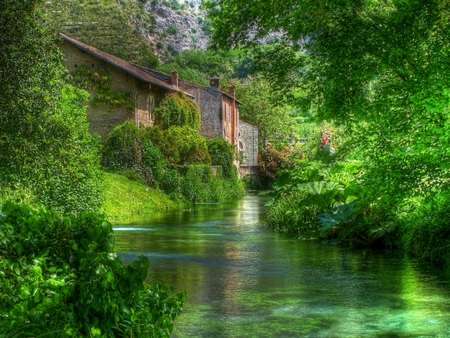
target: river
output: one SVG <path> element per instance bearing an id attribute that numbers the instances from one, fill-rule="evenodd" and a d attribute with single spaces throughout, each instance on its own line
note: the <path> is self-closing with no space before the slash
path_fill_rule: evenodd
<path id="1" fill-rule="evenodd" d="M 297 240 L 284 234 L 275 232 L 260 223 L 264 214 L 264 199 L 257 196 L 248 196 L 233 203 L 199 205 L 191 210 L 156 213 L 131 219 L 115 225 L 117 251 L 125 262 L 135 259 L 142 254 L 151 259 L 150 280 L 171 284 L 176 291 L 187 291 L 187 300 L 182 313 L 176 320 L 172 337 L 231 337 L 433 337 L 450 337 L 450 275 L 441 270 L 418 262 L 395 250 L 354 249 L 349 247 Z"/>

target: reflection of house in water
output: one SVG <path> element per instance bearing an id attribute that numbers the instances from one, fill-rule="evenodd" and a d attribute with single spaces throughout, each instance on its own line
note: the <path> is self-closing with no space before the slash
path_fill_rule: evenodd
<path id="1" fill-rule="evenodd" d="M 258 129 L 239 118 L 239 102 L 235 97 L 235 88 L 231 84 L 228 94 L 219 90 L 220 81 L 216 76 L 210 80 L 210 87 L 201 86 L 178 78 L 176 69 L 169 75 L 134 64 L 85 44 L 62 34 L 63 41 L 60 47 L 63 52 L 66 66 L 72 72 L 81 70 L 93 77 L 97 76 L 101 81 L 103 76 L 111 80 L 111 90 L 130 96 L 129 104 L 115 105 L 100 104 L 98 105 L 90 104 L 87 111 L 90 133 L 97 133 L 104 139 L 115 126 L 119 125 L 129 120 L 135 121 L 137 125 L 152 126 L 154 118 L 154 110 L 160 103 L 166 94 L 170 92 L 180 92 L 195 100 L 200 107 L 201 117 L 201 134 L 208 139 L 216 137 L 221 137 L 235 147 L 236 151 L 244 154 L 245 162 L 242 163 L 244 167 L 256 167 L 258 150 Z M 98 94 L 93 88 L 89 94 L 94 95 Z"/>

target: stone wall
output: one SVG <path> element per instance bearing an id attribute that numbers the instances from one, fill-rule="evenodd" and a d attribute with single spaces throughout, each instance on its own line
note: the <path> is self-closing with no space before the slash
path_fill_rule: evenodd
<path id="1" fill-rule="evenodd" d="M 205 138 L 210 139 L 217 137 L 225 137 L 222 121 L 222 94 L 217 88 L 208 88 L 204 87 L 180 80 L 179 85 L 182 90 L 194 96 L 196 101 L 200 108 L 201 114 L 201 133 Z"/>
<path id="2" fill-rule="evenodd" d="M 239 129 L 239 150 L 242 156 L 241 163 L 242 166 L 257 166 L 258 164 L 257 160 L 258 150 L 258 129 L 257 127 L 242 120 L 240 120 Z"/>

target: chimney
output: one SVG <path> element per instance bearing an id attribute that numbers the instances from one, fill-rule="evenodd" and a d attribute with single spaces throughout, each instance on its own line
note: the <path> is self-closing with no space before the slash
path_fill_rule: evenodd
<path id="1" fill-rule="evenodd" d="M 232 96 L 230 97 L 235 98 L 236 87 L 232 84 L 230 84 L 229 87 L 229 96 Z"/>
<path id="2" fill-rule="evenodd" d="M 211 88 L 215 88 L 219 89 L 220 83 L 220 78 L 216 75 L 211 78 L 210 79 L 210 86 Z"/>
<path id="3" fill-rule="evenodd" d="M 178 87 L 178 74 L 177 70 L 173 69 L 175 70 L 172 70 L 171 75 L 171 85 L 176 87 L 177 89 Z"/>

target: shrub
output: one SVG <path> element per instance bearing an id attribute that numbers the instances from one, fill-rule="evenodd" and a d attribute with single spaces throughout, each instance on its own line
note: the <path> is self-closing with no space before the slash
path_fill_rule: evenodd
<path id="1" fill-rule="evenodd" d="M 177 93 L 168 93 L 159 106 L 155 110 L 155 123 L 163 129 L 167 129 L 172 126 L 189 126 L 196 129 L 199 129 L 201 120 L 200 109 L 195 101 Z"/>
<path id="2" fill-rule="evenodd" d="M 175 26 L 171 25 L 167 28 L 167 33 L 173 35 L 177 34 L 178 30 L 179 29 Z"/>
<path id="3" fill-rule="evenodd" d="M 193 203 L 200 202 L 212 201 L 209 197 L 209 191 L 210 183 L 212 179 L 212 175 L 210 166 L 198 164 L 194 165 L 189 165 L 184 179 L 181 188 L 182 193 L 185 198 Z"/>
<path id="4" fill-rule="evenodd" d="M 160 185 L 163 190 L 168 193 L 178 193 L 180 190 L 181 184 L 181 180 L 182 182 L 181 176 L 177 170 L 171 169 L 172 170 L 167 170 L 163 175 L 163 177 Z"/>
<path id="5" fill-rule="evenodd" d="M 129 169 L 133 168 L 139 161 L 140 163 L 142 148 L 142 142 L 139 130 L 131 120 L 114 128 L 108 136 L 102 149 L 102 165 L 106 168 L 114 171 L 126 168 Z"/>
<path id="6" fill-rule="evenodd" d="M 86 101 L 87 93 L 66 84 L 60 92 L 53 112 L 42 113 L 30 130 L 26 132 L 19 131 L 17 137 L 11 138 L 7 137 L 7 132 L 0 143 L 2 149 L 0 169 L 0 189 L 18 188 L 31 193 L 43 204 L 64 214 L 76 214 L 84 210 L 97 211 L 102 202 L 102 191 L 100 167 L 97 140 L 89 134 L 86 119 L 86 108 L 79 103 Z M 3 148 L 4 144 L 9 147 Z"/>
<path id="7" fill-rule="evenodd" d="M 212 165 L 217 165 L 222 167 L 223 177 L 228 178 L 235 178 L 236 174 L 235 167 L 233 163 L 234 153 L 233 147 L 225 140 L 222 138 L 217 137 L 207 142 L 208 147 L 208 151 L 211 157 L 211 161 Z"/>
<path id="8" fill-rule="evenodd" d="M 152 177 L 152 181 L 160 181 L 162 178 L 165 165 L 163 154 L 162 154 L 160 149 L 150 140 L 146 140 L 144 144 L 143 152 L 142 157 L 142 167 L 150 169 Z"/>
<path id="9" fill-rule="evenodd" d="M 186 199 L 194 203 L 203 202 L 218 202 L 235 199 L 243 195 L 245 193 L 243 182 L 238 180 L 227 180 L 213 176 L 209 165 L 197 164 L 193 164 L 185 167 L 186 172 L 181 187 L 181 192 Z"/>
<path id="10" fill-rule="evenodd" d="M 211 164 L 211 158 L 208 152 L 206 142 L 205 140 L 198 130 L 188 126 L 171 126 L 165 133 L 165 137 L 171 140 L 176 147 L 179 157 L 179 161 L 173 164 L 188 164 L 200 162 L 206 164 Z M 165 155 L 172 156 L 166 152 Z"/>
<path id="11" fill-rule="evenodd" d="M 259 173 L 261 179 L 264 180 L 269 184 L 275 180 L 278 171 L 285 169 L 291 169 L 294 167 L 294 163 L 291 158 L 292 151 L 289 147 L 285 147 L 280 150 L 273 145 L 269 145 L 258 155 Z"/>
<path id="12" fill-rule="evenodd" d="M 80 217 L 63 218 L 55 213 L 42 209 L 36 211 L 27 206 L 6 202 L 3 207 L 0 219 L 0 264 L 2 268 L 0 275 L 0 301 L 2 305 L 0 315 L 0 333 L 7 333 L 12 336 L 116 337 L 169 337 L 173 326 L 172 322 L 180 312 L 185 298 L 184 294 L 174 295 L 171 287 L 157 284 L 151 285 L 143 285 L 148 273 L 149 261 L 143 256 L 126 267 L 114 251 L 114 235 L 111 224 L 102 216 L 90 213 L 82 213 Z"/>

